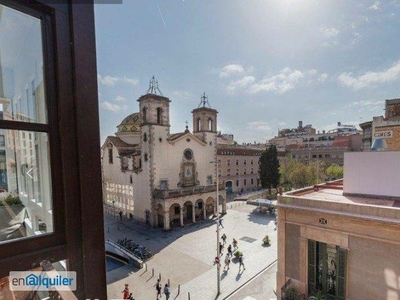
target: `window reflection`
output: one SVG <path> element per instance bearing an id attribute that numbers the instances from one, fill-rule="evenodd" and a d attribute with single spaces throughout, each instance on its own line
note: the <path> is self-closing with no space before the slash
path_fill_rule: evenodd
<path id="1" fill-rule="evenodd" d="M 0 241 L 8 240 L 17 238 L 37 235 L 53 231 L 52 203 L 51 198 L 51 181 L 49 169 L 49 161 L 48 138 L 47 133 L 11 130 L 3 130 L 0 131 L 5 134 L 5 146 L 0 147 Z"/>
<path id="2" fill-rule="evenodd" d="M 26 122 L 43 123 L 47 123 L 47 109 L 45 103 L 43 59 L 42 37 L 41 30 L 41 21 L 38 19 L 2 5 L 0 5 L 0 119 Z"/>

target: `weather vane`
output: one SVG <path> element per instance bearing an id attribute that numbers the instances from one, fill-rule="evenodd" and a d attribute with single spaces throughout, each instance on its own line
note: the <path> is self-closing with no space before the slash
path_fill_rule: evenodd
<path id="1" fill-rule="evenodd" d="M 201 97 L 201 101 L 199 105 L 199 107 L 201 106 L 205 107 L 207 103 L 207 105 L 211 108 L 209 102 L 208 103 L 208 98 L 205 94 L 205 91 Z"/>
<path id="2" fill-rule="evenodd" d="M 149 83 L 149 89 L 147 90 L 147 94 L 152 94 L 157 95 L 157 91 L 162 97 L 163 95 L 162 93 L 158 86 L 158 80 L 156 80 L 154 76 L 153 76 Z"/>

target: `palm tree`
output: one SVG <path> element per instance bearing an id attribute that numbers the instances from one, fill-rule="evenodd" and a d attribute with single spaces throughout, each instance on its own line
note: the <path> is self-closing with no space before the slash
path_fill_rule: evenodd
<path id="1" fill-rule="evenodd" d="M 325 294 L 324 296 L 321 291 L 316 291 L 318 292 L 314 295 L 309 297 L 308 300 L 326 300 Z"/>

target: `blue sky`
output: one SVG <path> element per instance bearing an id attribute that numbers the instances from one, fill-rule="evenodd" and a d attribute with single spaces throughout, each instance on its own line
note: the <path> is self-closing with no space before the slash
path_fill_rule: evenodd
<path id="1" fill-rule="evenodd" d="M 211 107 L 218 110 L 218 130 L 224 133 L 232 133 L 238 142 L 264 142 L 277 134 L 278 129 L 297 127 L 299 119 L 320 131 L 333 129 L 338 122 L 355 125 L 384 114 L 384 99 L 400 98 L 400 41 L 397 36 L 400 23 L 400 1 L 289 0 L 123 0 L 123 4 L 99 4 L 95 6 L 101 141 L 116 131 L 116 127 L 127 114 L 139 111 L 137 99 L 147 91 L 150 79 L 154 75 L 158 80 L 163 95 L 170 98 L 171 133 L 184 131 L 187 119 L 192 130 L 192 109 L 198 107 L 202 93 L 206 93 Z"/>

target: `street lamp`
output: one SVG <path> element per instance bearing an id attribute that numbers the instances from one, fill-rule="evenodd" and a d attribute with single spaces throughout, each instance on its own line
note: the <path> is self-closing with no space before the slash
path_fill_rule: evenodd
<path id="1" fill-rule="evenodd" d="M 218 167 L 220 163 L 220 160 L 216 160 L 209 163 L 214 163 L 216 166 L 216 202 L 217 222 L 217 231 L 216 229 L 217 235 L 217 256 L 219 260 L 220 258 L 220 245 L 219 247 L 220 238 L 219 227 L 220 223 L 219 204 L 219 176 Z M 220 268 L 221 264 L 217 262 L 217 295 L 221 294 L 220 293 Z"/>

